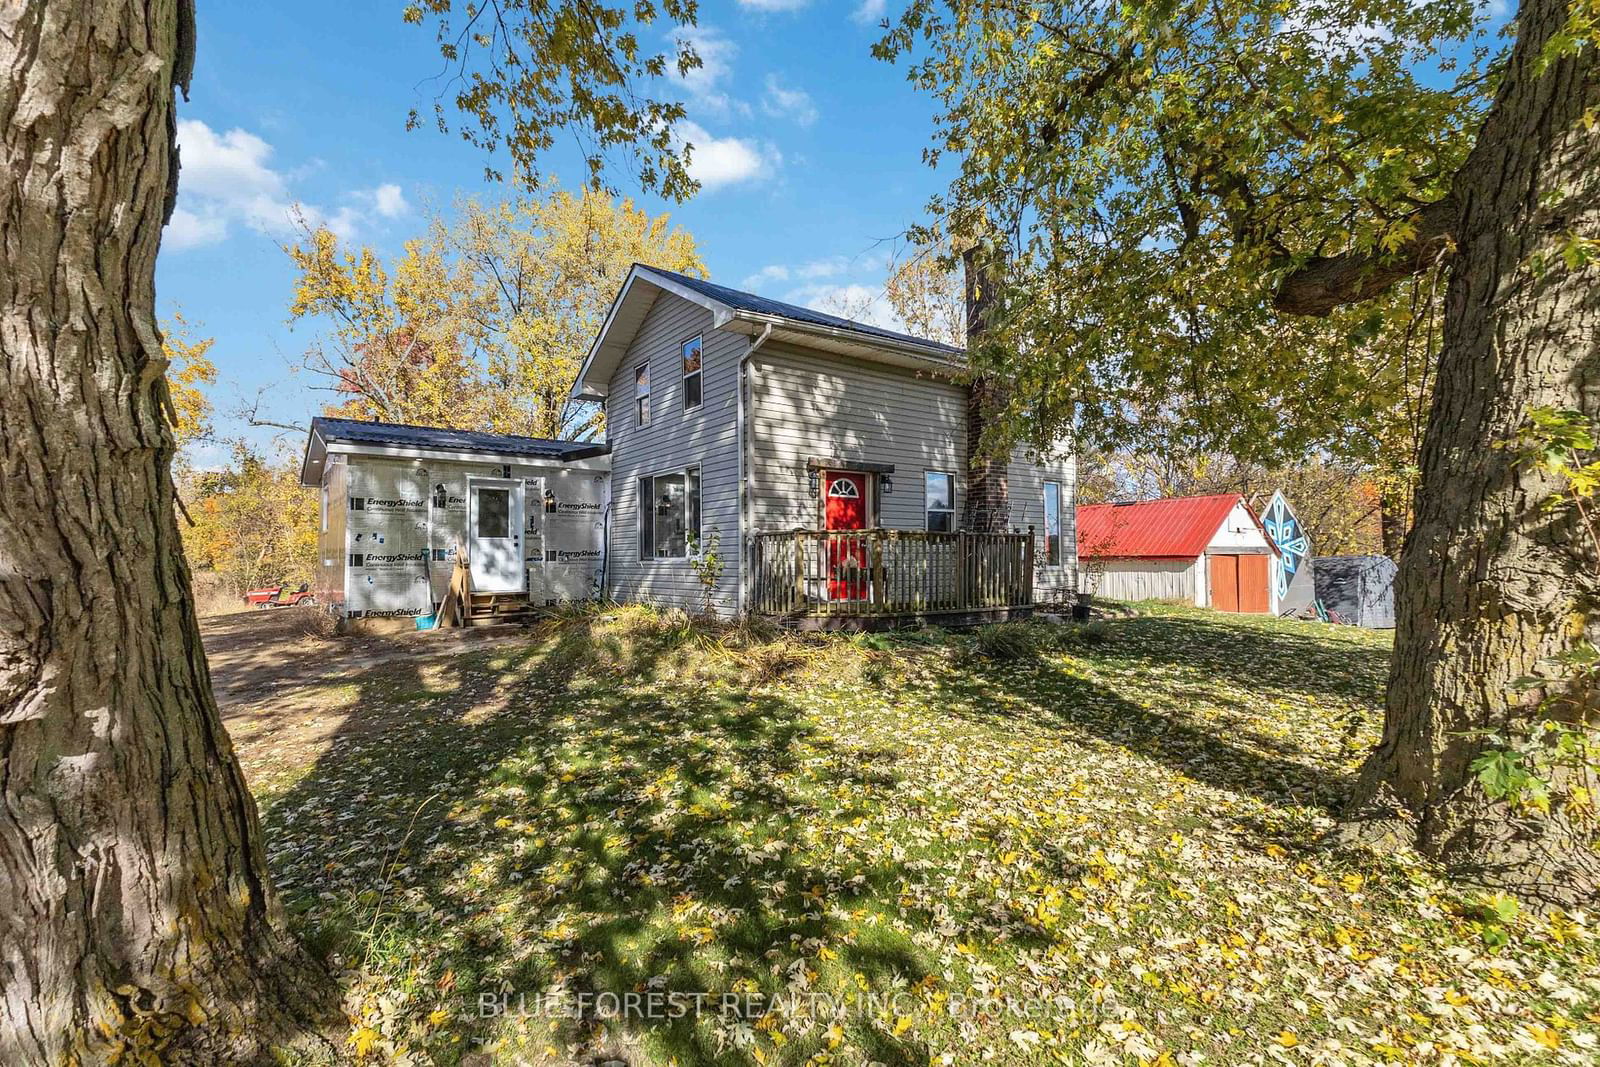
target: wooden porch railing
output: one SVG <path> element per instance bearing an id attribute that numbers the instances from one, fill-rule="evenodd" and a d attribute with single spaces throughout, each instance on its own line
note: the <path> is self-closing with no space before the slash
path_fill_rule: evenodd
<path id="1" fill-rule="evenodd" d="M 1034 536 L 1031 526 L 1026 533 L 939 533 L 895 530 L 766 532 L 753 535 L 748 546 L 752 612 L 771 616 L 863 616 L 959 613 L 1031 606 L 1033 602 Z"/>

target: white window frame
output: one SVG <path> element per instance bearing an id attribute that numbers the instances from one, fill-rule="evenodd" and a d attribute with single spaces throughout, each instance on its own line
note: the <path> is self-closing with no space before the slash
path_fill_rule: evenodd
<path id="1" fill-rule="evenodd" d="M 1065 548 L 1064 539 L 1062 483 L 1055 480 L 1044 480 L 1041 492 L 1045 545 L 1044 566 L 1061 566 L 1065 564 Z M 1052 561 L 1050 549 L 1050 513 L 1049 488 L 1054 486 L 1056 495 L 1056 558 Z"/>
<path id="2" fill-rule="evenodd" d="M 325 480 L 320 487 L 320 532 L 326 534 L 329 530 L 329 489 Z"/>
<path id="3" fill-rule="evenodd" d="M 679 356 L 680 370 L 683 385 L 684 411 L 698 410 L 704 404 L 704 352 L 703 333 L 697 335 L 681 343 Z M 697 344 L 699 348 L 699 361 L 697 369 L 691 373 L 685 370 L 684 350 L 691 344 Z M 688 383 L 691 378 L 695 378 L 699 389 L 699 399 L 693 404 L 689 403 Z"/>
<path id="4" fill-rule="evenodd" d="M 952 533 L 956 531 L 956 480 L 953 472 L 937 470 L 925 470 L 923 479 L 924 493 L 924 530 L 928 532 L 948 532 Z M 930 475 L 937 475 L 947 479 L 950 507 L 934 509 L 929 507 L 928 479 Z M 949 530 L 932 531 L 931 514 L 949 514 L 950 518 Z"/>
<path id="5" fill-rule="evenodd" d="M 635 478 L 636 506 L 636 545 L 639 562 L 647 562 L 662 560 L 687 560 L 695 557 L 692 545 L 702 545 L 703 511 L 703 476 L 701 463 L 691 463 L 684 466 L 659 470 L 647 475 L 640 475 Z M 684 480 L 685 536 L 685 551 L 682 556 L 658 554 L 655 525 L 654 483 L 658 478 L 682 476 Z M 650 525 L 650 555 L 644 552 L 646 521 L 647 517 Z M 641 491 L 641 482 L 651 483 L 648 495 Z M 696 490 L 692 498 L 690 492 L 690 478 L 692 474 Z M 691 498 L 695 502 L 691 511 Z"/>
<path id="6" fill-rule="evenodd" d="M 653 414 L 651 401 L 652 395 L 652 387 L 649 360 L 639 364 L 635 369 L 635 411 L 636 425 L 640 428 L 648 427 L 651 423 Z"/>

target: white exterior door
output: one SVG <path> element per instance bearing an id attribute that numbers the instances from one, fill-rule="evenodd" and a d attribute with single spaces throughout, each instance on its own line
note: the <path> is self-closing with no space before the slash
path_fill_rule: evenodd
<path id="1" fill-rule="evenodd" d="M 470 481 L 469 497 L 470 567 L 473 590 L 477 592 L 509 593 L 522 591 L 524 587 L 524 568 L 521 546 L 521 534 L 523 527 L 523 488 L 520 480 L 475 478 Z"/>

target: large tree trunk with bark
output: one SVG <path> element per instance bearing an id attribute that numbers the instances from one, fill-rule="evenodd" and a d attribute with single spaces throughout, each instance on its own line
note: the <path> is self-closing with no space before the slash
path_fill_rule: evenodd
<path id="1" fill-rule="evenodd" d="M 1514 441 L 1536 405 L 1600 413 L 1600 280 L 1595 267 L 1569 269 L 1556 251 L 1569 234 L 1600 235 L 1600 136 L 1582 124 L 1585 112 L 1600 105 L 1600 66 L 1593 46 L 1539 70 L 1542 45 L 1568 16 L 1563 0 L 1525 0 L 1519 13 L 1518 39 L 1497 97 L 1452 195 L 1461 213 L 1452 228 L 1457 246 L 1447 296 L 1444 344 L 1424 446 L 1415 520 L 1403 553 L 1397 591 L 1397 634 L 1383 740 L 1363 769 L 1353 813 L 1373 832 L 1398 828 L 1387 816 L 1402 814 L 1423 851 L 1481 879 L 1554 904 L 1593 903 L 1600 859 L 1557 811 L 1551 818 L 1521 818 L 1478 788 L 1468 766 L 1487 745 L 1481 731 L 1505 731 L 1538 712 L 1513 698 L 1513 680 L 1540 672 L 1541 661 L 1583 639 L 1600 637 L 1600 592 L 1594 546 L 1582 537 L 1572 511 L 1544 507 L 1561 486 L 1504 445 Z"/>
<path id="2" fill-rule="evenodd" d="M 243 1062 L 260 1057 L 265 1043 L 305 1018 L 326 982 L 284 933 L 267 877 L 257 814 L 213 699 L 174 516 L 169 408 L 154 312 L 154 265 L 175 175 L 173 84 L 186 82 L 193 26 L 188 0 L 9 0 L 0 7 L 0 434 L 4 445 L 0 500 L 0 1063 Z"/>

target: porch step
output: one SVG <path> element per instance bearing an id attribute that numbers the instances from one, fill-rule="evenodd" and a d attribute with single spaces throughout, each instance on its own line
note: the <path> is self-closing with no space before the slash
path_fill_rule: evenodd
<path id="1" fill-rule="evenodd" d="M 534 615 L 533 609 L 526 595 L 522 593 L 472 593 L 466 621 L 469 625 L 478 626 L 531 621 Z"/>

